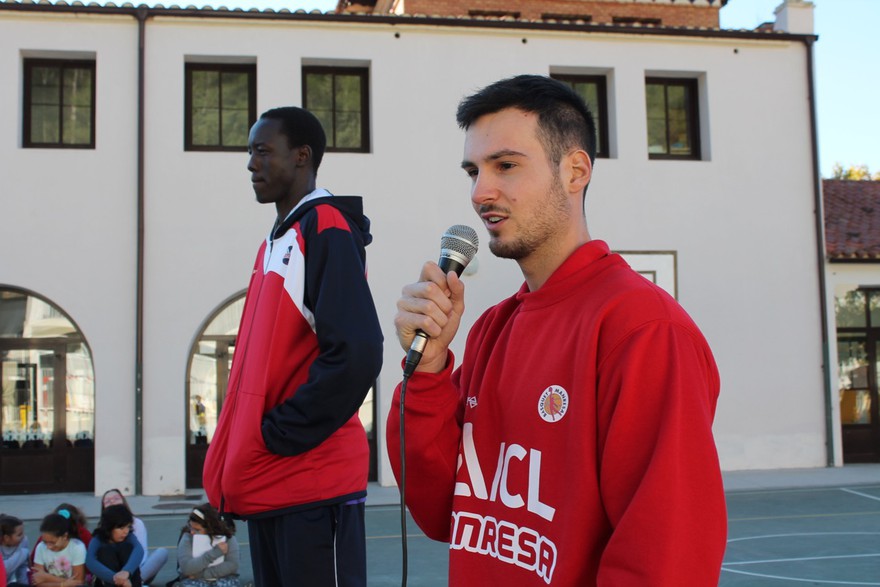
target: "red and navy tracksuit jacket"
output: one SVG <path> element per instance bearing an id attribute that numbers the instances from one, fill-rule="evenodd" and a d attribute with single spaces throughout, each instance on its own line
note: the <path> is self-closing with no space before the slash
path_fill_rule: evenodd
<path id="1" fill-rule="evenodd" d="M 319 189 L 305 198 L 266 240 L 258 252 L 245 303 L 226 395 L 206 459 L 202 478 L 209 501 L 220 510 L 244 518 L 255 518 L 361 498 L 366 495 L 369 450 L 365 432 L 356 413 L 381 370 L 383 338 L 366 277 L 365 248 L 372 240 L 360 197 L 335 196 Z"/>

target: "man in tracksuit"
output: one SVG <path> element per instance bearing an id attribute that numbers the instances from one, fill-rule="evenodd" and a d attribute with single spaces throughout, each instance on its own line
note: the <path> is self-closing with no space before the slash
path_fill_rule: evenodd
<path id="1" fill-rule="evenodd" d="M 244 307 L 228 389 L 204 467 L 204 485 L 210 502 L 219 510 L 247 520 L 255 581 L 261 587 L 321 586 L 325 585 L 366 586 L 364 515 L 369 455 L 367 438 L 357 412 L 381 368 L 383 339 L 366 276 L 365 248 L 372 240 L 360 197 L 339 197 L 316 187 L 316 175 L 325 149 L 326 137 L 317 117 L 300 108 L 286 107 L 266 111 L 249 132 L 249 168 L 257 202 L 274 204 L 278 213 L 272 230 L 258 251 Z"/>

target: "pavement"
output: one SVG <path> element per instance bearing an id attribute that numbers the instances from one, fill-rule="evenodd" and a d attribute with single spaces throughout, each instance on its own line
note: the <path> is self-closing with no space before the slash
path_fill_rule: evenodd
<path id="1" fill-rule="evenodd" d="M 880 585 L 880 464 L 861 464 L 827 468 L 732 471 L 723 474 L 728 504 L 729 537 L 720 586 L 781 587 L 806 583 L 829 585 Z M 397 488 L 369 484 L 366 514 L 369 587 L 401 585 L 403 572 L 402 526 Z M 150 550 L 168 548 L 170 561 L 151 584 L 162 586 L 177 575 L 173 564 L 177 539 L 192 507 L 205 501 L 203 492 L 194 489 L 182 495 L 126 497 L 135 515 L 142 518 L 148 530 Z M 100 512 L 99 498 L 89 493 L 0 496 L 0 511 L 25 519 L 25 531 L 32 545 L 37 538 L 39 521 L 62 501 L 81 508 L 93 529 Z M 406 521 L 408 582 L 412 587 L 439 587 L 447 584 L 448 545 L 427 539 L 408 516 Z M 240 571 L 243 585 L 253 579 L 246 526 L 237 524 L 242 556 Z M 810 540 L 821 542 L 821 554 L 817 548 Z"/>

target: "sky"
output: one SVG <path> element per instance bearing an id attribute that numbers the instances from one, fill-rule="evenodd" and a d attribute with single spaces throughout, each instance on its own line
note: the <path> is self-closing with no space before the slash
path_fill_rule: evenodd
<path id="1" fill-rule="evenodd" d="M 824 178 L 831 177 L 833 166 L 838 163 L 845 167 L 866 165 L 872 173 L 880 172 L 880 30 L 876 27 L 880 20 L 880 0 L 812 0 L 814 5 L 814 27 L 819 39 L 814 48 L 820 172 Z M 720 12 L 722 29 L 753 29 L 762 23 L 775 20 L 774 10 L 783 0 L 730 0 Z M 219 6 L 248 8 L 333 11 L 338 0 L 229 0 L 214 2 L 207 0 L 164 0 L 163 5 Z"/>

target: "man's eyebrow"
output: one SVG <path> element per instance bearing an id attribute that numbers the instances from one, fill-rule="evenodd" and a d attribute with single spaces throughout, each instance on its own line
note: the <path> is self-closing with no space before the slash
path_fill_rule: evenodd
<path id="1" fill-rule="evenodd" d="M 527 157 L 524 153 L 509 149 L 503 149 L 488 155 L 485 159 L 485 161 L 494 161 L 506 157 Z M 461 164 L 462 169 L 463 168 L 475 167 L 475 163 L 465 160 Z"/>

